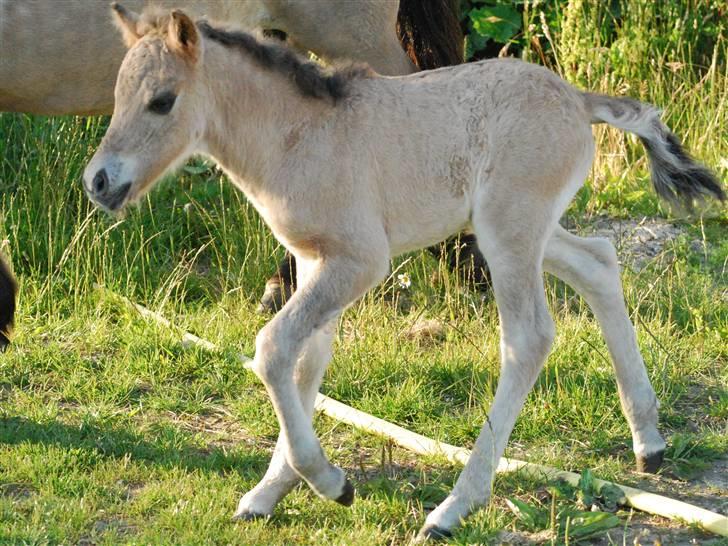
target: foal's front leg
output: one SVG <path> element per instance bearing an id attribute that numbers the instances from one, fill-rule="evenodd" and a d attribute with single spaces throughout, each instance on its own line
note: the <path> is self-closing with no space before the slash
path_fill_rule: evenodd
<path id="1" fill-rule="evenodd" d="M 383 255 L 376 258 L 367 257 L 367 261 L 339 257 L 320 260 L 314 264 L 310 276 L 276 317 L 260 331 L 256 339 L 256 353 L 252 368 L 265 385 L 272 402 L 281 427 L 280 448 L 289 466 L 321 496 L 349 505 L 353 499 L 353 490 L 342 470 L 327 461 L 313 429 L 311 415 L 296 385 L 294 365 L 307 339 L 340 313 L 343 309 L 386 275 L 389 257 Z"/>
<path id="2" fill-rule="evenodd" d="M 281 429 L 269 467 L 261 481 L 240 500 L 234 519 L 247 520 L 271 516 L 276 505 L 286 495 L 301 481 L 300 477 L 288 463 L 285 456 L 287 441 L 284 431 Z M 336 317 L 320 330 L 316 331 L 306 343 L 295 367 L 294 378 L 307 416 L 312 416 L 316 397 L 324 374 L 331 357 L 331 346 L 337 323 Z"/>

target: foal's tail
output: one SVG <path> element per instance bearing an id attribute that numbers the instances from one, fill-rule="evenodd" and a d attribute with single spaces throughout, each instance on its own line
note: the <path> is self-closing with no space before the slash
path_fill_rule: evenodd
<path id="1" fill-rule="evenodd" d="M 401 44 L 412 61 L 420 70 L 424 70 L 459 64 L 464 61 L 464 37 L 460 24 L 460 0 L 400 0 L 397 25 L 397 34 Z"/>
<path id="2" fill-rule="evenodd" d="M 652 183 L 658 195 L 673 203 L 691 210 L 694 202 L 710 197 L 723 201 L 727 198 L 714 172 L 696 162 L 684 149 L 678 138 L 661 122 L 658 111 L 654 106 L 640 102 L 630 98 L 619 98 L 596 94 L 584 93 L 585 105 L 591 116 L 591 123 L 607 123 L 623 130 L 636 134 L 645 146 L 650 163 Z"/>
<path id="3" fill-rule="evenodd" d="M 15 308 L 15 300 L 17 287 L 14 279 L 2 256 L 0 254 L 0 351 L 4 349 L 9 343 L 8 335 L 13 324 Z"/>

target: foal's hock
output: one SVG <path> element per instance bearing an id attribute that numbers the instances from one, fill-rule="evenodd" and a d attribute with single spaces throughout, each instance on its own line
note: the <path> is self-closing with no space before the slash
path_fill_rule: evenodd
<path id="1" fill-rule="evenodd" d="M 278 238 L 297 259 L 298 291 L 257 336 L 254 369 L 266 386 L 282 429 L 269 467 L 261 482 L 241 499 L 236 516 L 241 519 L 269 516 L 279 501 L 303 478 L 318 495 L 349 505 L 355 492 L 340 468 L 327 461 L 312 426 L 313 402 L 329 360 L 336 321 L 341 312 L 385 276 L 391 256 L 430 245 L 471 226 L 490 267 L 501 326 L 501 376 L 488 419 L 451 494 L 428 516 L 421 537 L 444 536 L 489 498 L 494 466 L 502 454 L 518 414 L 539 373 L 552 344 L 555 329 L 544 299 L 543 270 L 549 271 L 573 286 L 588 302 L 601 325 L 614 363 L 623 411 L 632 431 L 634 451 L 641 469 L 655 470 L 666 446 L 657 429 L 658 408 L 624 303 L 616 254 L 608 240 L 576 237 L 559 226 L 558 220 L 589 171 L 594 147 L 590 124 L 605 122 L 637 134 L 647 146 L 656 191 L 665 198 L 689 204 L 705 197 L 725 198 L 711 172 L 692 161 L 649 104 L 580 92 L 544 68 L 513 60 L 493 60 L 395 78 L 381 77 L 362 66 L 328 71 L 278 44 L 261 42 L 246 33 L 222 29 L 204 21 L 194 22 L 182 12 L 148 12 L 140 16 L 115 5 L 115 18 L 129 48 L 117 78 L 115 112 L 104 140 L 85 171 L 84 185 L 91 200 L 113 212 L 140 198 L 164 172 L 197 153 L 213 158 L 252 202 Z"/>

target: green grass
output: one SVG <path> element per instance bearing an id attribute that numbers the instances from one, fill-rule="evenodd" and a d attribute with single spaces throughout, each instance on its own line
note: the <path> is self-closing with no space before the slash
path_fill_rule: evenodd
<path id="1" fill-rule="evenodd" d="M 118 222 L 94 211 L 81 191 L 80 174 L 108 124 L 103 118 L 47 118 L 2 114 L 0 120 L 0 239 L 20 281 L 19 315 L 12 348 L 0 357 L 0 544 L 201 544 L 401 544 L 414 534 L 427 511 L 446 496 L 459 470 L 440 460 L 421 460 L 381 440 L 317 416 L 316 425 L 328 455 L 354 477 L 360 496 L 350 511 L 314 497 L 306 487 L 293 491 L 270 521 L 236 525 L 228 520 L 239 498 L 264 472 L 277 432 L 276 420 L 261 386 L 238 362 L 236 352 L 252 353 L 255 334 L 266 320 L 253 312 L 265 280 L 282 252 L 251 207 L 213 167 L 197 162 L 167 182 Z M 363 299 L 343 316 L 324 392 L 341 401 L 442 441 L 470 447 L 481 427 L 498 381 L 498 326 L 495 305 L 463 290 L 431 256 L 417 253 L 395 261 L 412 277 L 408 308 L 391 305 L 392 280 Z M 651 379 L 661 400 L 661 428 L 673 439 L 664 475 L 690 479 L 728 450 L 728 282 L 728 214 L 714 206 L 704 217 L 680 220 L 685 232 L 641 272 L 623 271 L 626 298 Z M 546 285 L 558 332 L 553 352 L 516 425 L 506 454 L 575 471 L 591 468 L 598 477 L 636 484 L 629 431 L 621 414 L 614 378 L 600 331 L 582 299 L 551 278 Z M 694 61 L 683 41 L 645 44 L 644 24 L 669 25 L 664 19 L 638 10 L 621 24 L 617 51 L 611 43 L 593 51 L 587 46 L 592 19 L 580 20 L 567 10 L 562 16 L 571 35 L 551 31 L 563 72 L 572 80 L 598 91 L 630 94 L 666 107 L 666 119 L 695 153 L 726 179 L 728 168 L 728 80 L 724 34 L 713 40 L 706 66 Z M 670 215 L 650 191 L 643 150 L 633 139 L 610 129 L 598 128 L 599 153 L 592 175 L 567 214 L 579 226 L 601 213 L 621 218 Z M 500 529 L 524 528 L 506 506 L 505 497 L 530 502 L 540 485 L 517 475 L 497 478 L 493 505 L 469 519 L 453 543 L 494 542 Z M 181 326 L 224 347 L 219 355 L 182 347 L 175 332 L 147 322 L 111 294 L 117 292 L 164 313 Z M 440 320 L 446 327 L 444 340 L 432 344 L 409 340 L 403 333 L 421 316 Z M 578 70 L 568 68 L 566 50 L 582 61 Z M 622 56 L 641 44 L 651 54 Z"/>

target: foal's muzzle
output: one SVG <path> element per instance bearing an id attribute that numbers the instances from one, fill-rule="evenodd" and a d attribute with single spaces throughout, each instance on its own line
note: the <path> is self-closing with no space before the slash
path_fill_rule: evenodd
<path id="1" fill-rule="evenodd" d="M 100 206 L 111 211 L 115 211 L 122 207 L 133 183 L 127 182 L 112 188 L 106 169 L 102 167 L 94 176 L 89 184 L 85 184 L 85 188 L 89 198 Z"/>

